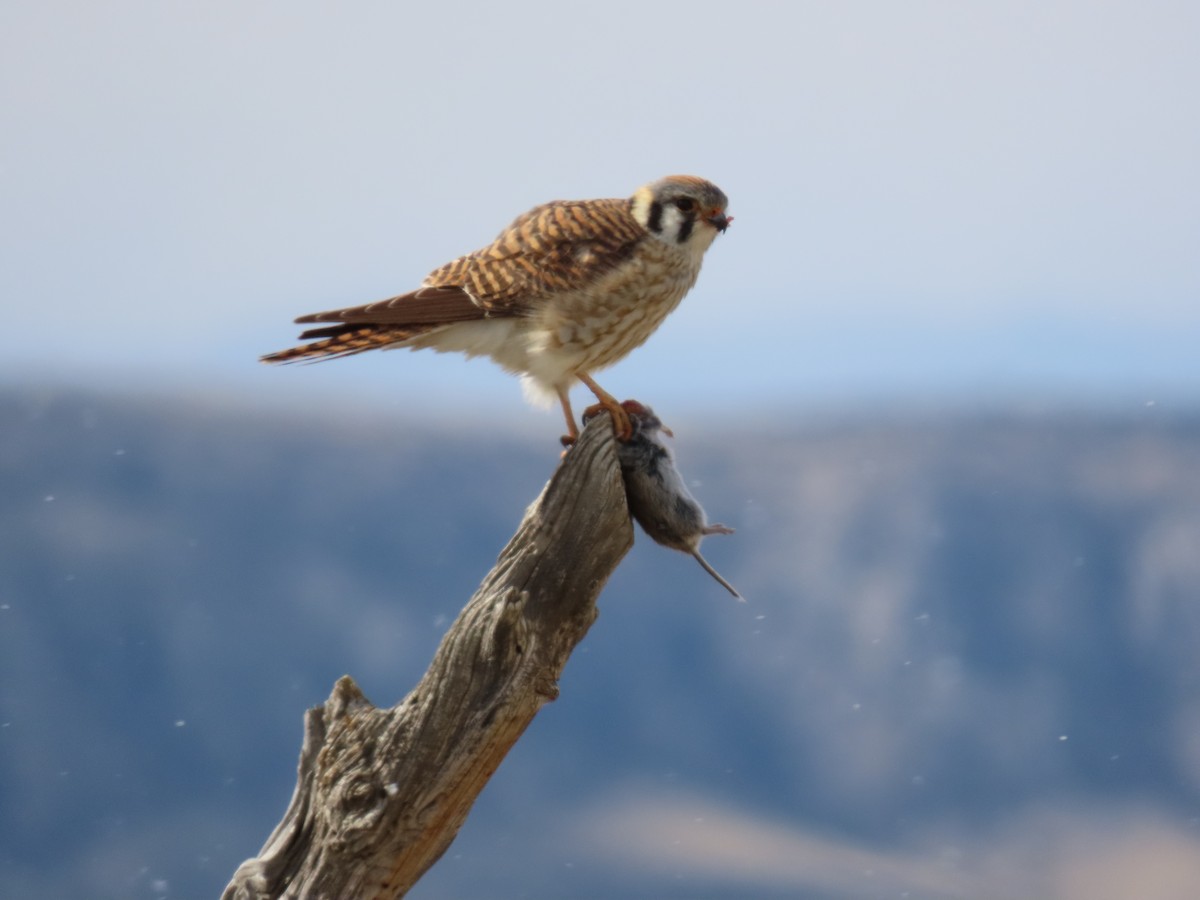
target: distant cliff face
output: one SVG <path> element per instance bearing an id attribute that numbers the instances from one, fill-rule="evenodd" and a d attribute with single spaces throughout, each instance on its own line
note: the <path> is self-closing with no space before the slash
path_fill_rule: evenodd
<path id="1" fill-rule="evenodd" d="M 485 792 L 460 839 L 428 878 L 430 895 L 497 896 L 602 896 L 700 896 L 715 883 L 798 897 L 800 882 L 756 881 L 746 873 L 669 875 L 582 837 L 599 801 L 617 786 L 644 785 L 644 797 L 681 792 L 895 853 L 952 822 L 964 845 L 1046 808 L 1149 809 L 1183 848 L 1200 791 L 1200 419 L 924 419 L 767 434 L 676 429 L 678 465 L 712 518 L 736 527 L 736 535 L 708 539 L 704 553 L 750 600 L 737 605 L 688 558 L 640 539 L 601 599 L 602 615 L 564 674 L 561 699 L 543 712 Z M 423 670 L 443 630 L 484 574 L 557 461 L 557 448 L 506 438 L 456 439 L 407 423 L 314 429 L 311 421 L 49 392 L 0 393 L 0 864 L 0 896 L 130 897 L 214 895 L 277 821 L 292 787 L 303 709 L 323 700 L 335 677 L 350 671 L 378 705 L 399 700 Z M 851 883 L 839 883 L 844 896 L 875 896 Z"/>

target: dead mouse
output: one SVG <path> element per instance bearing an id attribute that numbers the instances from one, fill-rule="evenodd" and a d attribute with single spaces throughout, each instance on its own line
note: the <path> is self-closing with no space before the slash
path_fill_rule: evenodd
<path id="1" fill-rule="evenodd" d="M 617 441 L 618 456 L 626 488 L 627 500 L 631 513 L 646 533 L 659 544 L 693 555 L 706 571 L 740 601 L 745 599 L 704 558 L 698 550 L 702 539 L 710 534 L 731 534 L 735 530 L 720 524 L 709 524 L 704 510 L 689 491 L 676 466 L 673 453 L 663 440 L 663 435 L 672 435 L 650 408 L 632 399 L 621 404 L 630 417 L 634 432 L 628 441 Z"/>

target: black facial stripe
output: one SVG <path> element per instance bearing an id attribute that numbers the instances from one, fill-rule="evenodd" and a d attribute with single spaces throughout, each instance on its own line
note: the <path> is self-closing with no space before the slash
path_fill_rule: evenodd
<path id="1" fill-rule="evenodd" d="M 662 229 L 663 204 L 658 201 L 653 201 L 650 206 L 649 215 L 647 222 L 647 228 L 654 233 L 660 233 Z"/>
<path id="2" fill-rule="evenodd" d="M 683 215 L 677 238 L 677 242 L 682 244 L 689 238 L 694 226 L 695 220 L 695 215 Z"/>

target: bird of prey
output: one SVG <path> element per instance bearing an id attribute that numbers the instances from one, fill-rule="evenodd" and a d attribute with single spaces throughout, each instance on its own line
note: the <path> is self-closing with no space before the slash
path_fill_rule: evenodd
<path id="1" fill-rule="evenodd" d="M 712 183 L 697 177 L 676 175 L 640 187 L 631 198 L 549 202 L 521 215 L 488 246 L 434 269 L 416 290 L 374 303 L 300 316 L 296 323 L 321 325 L 300 334 L 307 343 L 261 357 L 264 362 L 277 363 L 334 358 L 376 349 L 425 348 L 489 357 L 506 370 L 522 376 L 528 394 L 535 399 L 558 397 L 567 420 L 567 444 L 578 435 L 567 392 L 576 380 L 585 384 L 612 415 L 617 436 L 625 440 L 633 433 L 626 410 L 594 381 L 591 373 L 615 363 L 647 339 L 696 282 L 705 251 L 730 222 L 726 195 Z"/>

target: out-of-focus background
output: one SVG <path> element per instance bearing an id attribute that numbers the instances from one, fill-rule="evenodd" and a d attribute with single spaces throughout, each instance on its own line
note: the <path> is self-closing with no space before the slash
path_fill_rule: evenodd
<path id="1" fill-rule="evenodd" d="M 649 343 L 600 378 L 610 392 L 651 402 L 675 429 L 680 466 L 713 517 L 739 528 L 704 552 L 751 600 L 737 606 L 692 561 L 641 538 L 601 598 L 602 616 L 564 672 L 562 699 L 543 712 L 486 789 L 460 837 L 413 897 L 1195 897 L 1200 879 L 1200 366 L 1199 8 L 1189 3 L 548 4 L 152 4 L 11 4 L 0 15 L 0 790 L 0 896 L 212 897 L 267 836 L 291 795 L 303 713 L 349 672 L 381 706 L 401 699 L 557 462 L 558 414 L 526 407 L 517 382 L 485 361 L 398 352 L 309 366 L 263 368 L 255 357 L 292 342 L 294 315 L 407 291 L 436 265 L 485 243 L 519 212 L 546 199 L 621 196 L 668 172 L 703 174 L 728 192 L 736 222 L 710 251 L 698 286 Z"/>

